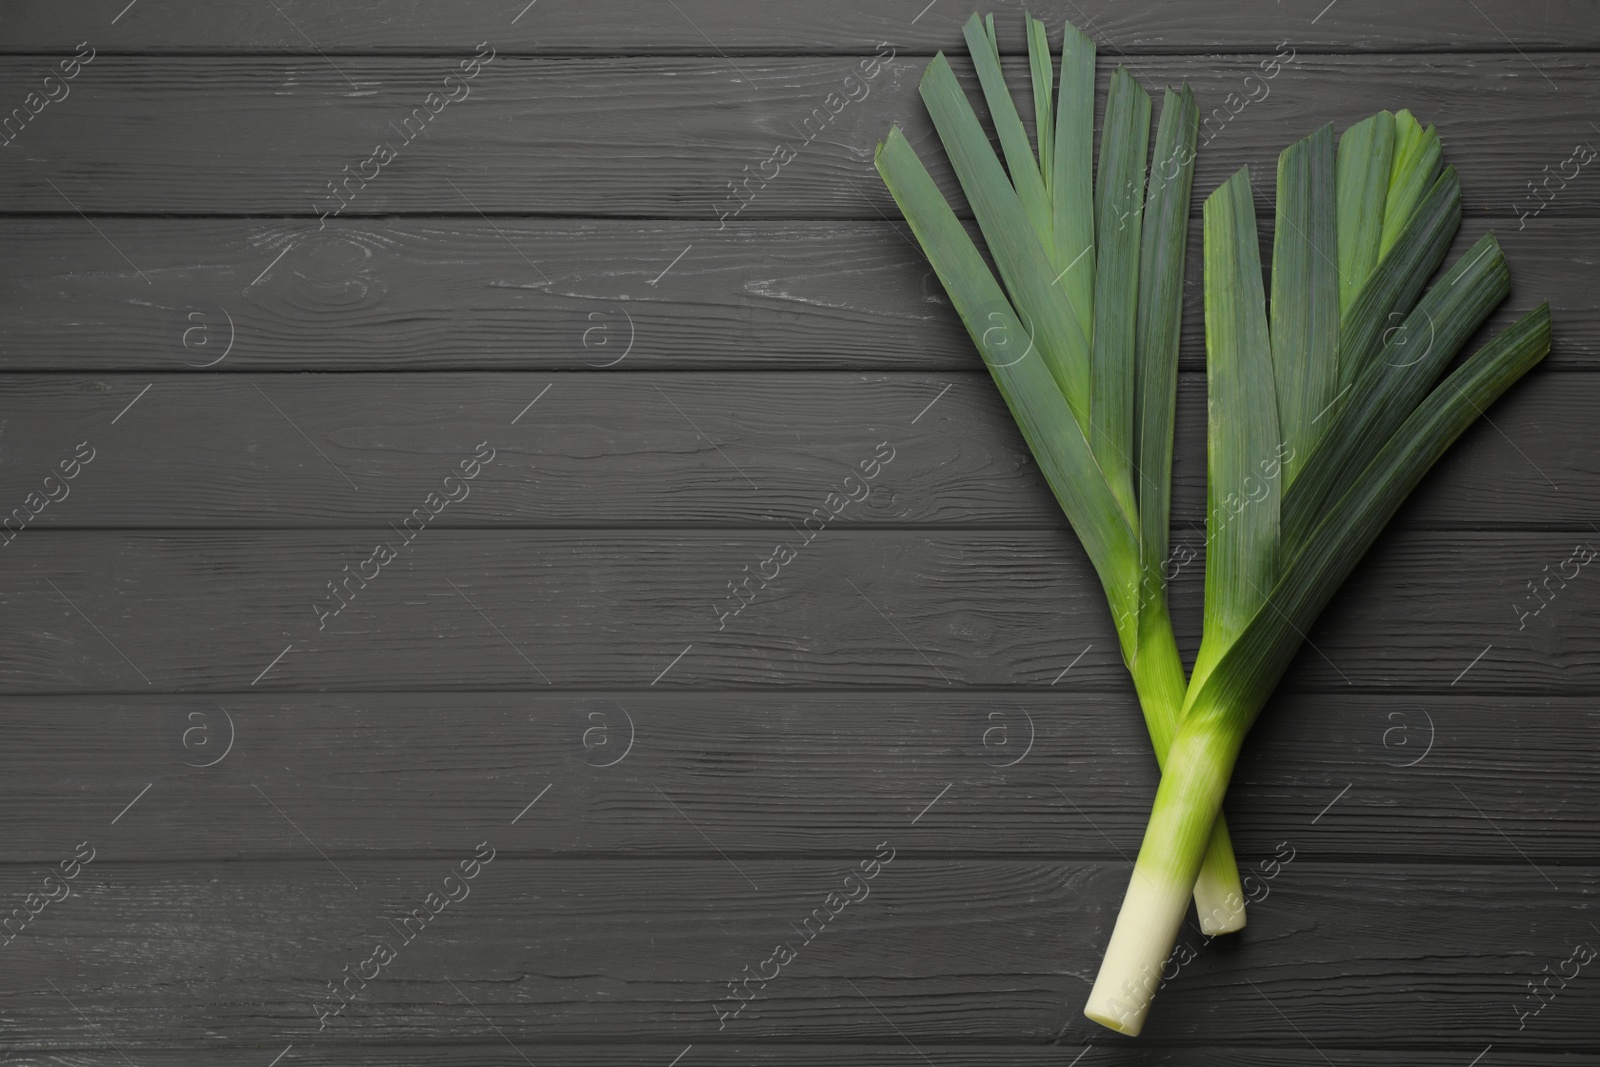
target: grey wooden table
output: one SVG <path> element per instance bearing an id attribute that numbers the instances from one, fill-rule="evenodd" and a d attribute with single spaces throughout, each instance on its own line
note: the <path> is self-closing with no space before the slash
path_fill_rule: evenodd
<path id="1" fill-rule="evenodd" d="M 1552 355 L 1447 456 L 1324 616 L 1245 751 L 1227 805 L 1239 854 L 1265 894 L 1242 935 L 1204 945 L 1198 935 L 1137 1042 L 1102 1031 L 1080 1016 L 1155 788 L 1155 769 L 1097 585 L 946 301 L 871 168 L 871 149 L 893 122 L 930 143 L 916 78 L 971 11 L 951 2 L 359 2 L 7 3 L 0 57 L 0 508 L 9 514 L 0 580 L 0 1062 L 73 1065 L 937 1064 L 1600 1065 L 1600 966 L 1572 962 L 1600 941 L 1600 612 L 1590 569 L 1534 602 L 1527 586 L 1600 537 L 1600 173 L 1549 180 L 1579 145 L 1600 145 L 1600 7 L 1576 2 L 1041 3 L 1052 28 L 1070 17 L 1151 88 L 1188 78 L 1209 112 L 1267 55 L 1293 53 L 1265 97 L 1222 121 L 1198 164 L 1197 198 L 1246 162 L 1268 196 L 1276 150 L 1316 126 L 1406 105 L 1438 126 L 1465 188 L 1461 248 L 1492 227 L 1508 251 L 1516 287 L 1497 324 L 1548 296 L 1557 332 Z M 1204 391 L 1197 260 L 1191 264 L 1176 473 L 1178 543 L 1203 545 Z M 860 469 L 872 490 L 820 530 L 802 522 Z M 1177 579 L 1179 642 L 1197 643 L 1201 566 Z M 733 191 L 781 142 L 797 149 L 752 199 Z M 1022 83 L 1020 8 L 1000 8 L 1001 40 Z M 822 929 L 807 918 L 835 892 L 860 896 Z M 768 967 L 778 942 L 794 951 L 778 977 L 737 986 Z"/>

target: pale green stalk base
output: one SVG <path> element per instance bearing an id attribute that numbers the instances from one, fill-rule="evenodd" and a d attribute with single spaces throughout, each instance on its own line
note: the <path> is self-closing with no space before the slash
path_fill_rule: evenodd
<path id="1" fill-rule="evenodd" d="M 1187 884 L 1169 881 L 1157 882 L 1136 866 L 1115 929 L 1084 1013 L 1087 1017 L 1109 1028 L 1133 1037 L 1139 1035 L 1155 993 L 1162 982 L 1162 970 L 1175 942 L 1191 895 Z"/>
<path id="2" fill-rule="evenodd" d="M 1187 909 L 1188 900 L 1203 864 L 1243 736 L 1189 718 L 1173 740 L 1139 856 L 1103 962 L 1084 1012 L 1090 1019 L 1133 1037 L 1140 1031 Z"/>
<path id="3" fill-rule="evenodd" d="M 1212 937 L 1239 931 L 1247 924 L 1241 880 L 1224 817 L 1219 814 L 1193 891 L 1202 934 Z"/>
<path id="4" fill-rule="evenodd" d="M 1129 665 L 1159 765 L 1164 768 L 1172 740 L 1176 733 L 1187 686 L 1182 663 L 1173 635 L 1168 612 L 1157 607 L 1144 613 L 1137 660 Z M 1193 893 L 1202 933 L 1210 937 L 1243 929 L 1246 920 L 1241 879 L 1224 819 L 1218 815 L 1198 878 L 1194 882 Z"/>

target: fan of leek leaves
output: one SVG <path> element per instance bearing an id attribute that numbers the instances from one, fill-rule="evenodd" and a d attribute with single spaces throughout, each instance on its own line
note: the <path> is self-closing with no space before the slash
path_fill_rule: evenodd
<path id="1" fill-rule="evenodd" d="M 1238 880 L 1218 814 L 1241 743 L 1320 612 L 1416 484 L 1457 437 L 1549 351 L 1549 305 L 1538 306 L 1448 372 L 1456 356 L 1510 291 L 1509 266 L 1492 234 L 1475 243 L 1429 288 L 1461 224 L 1460 189 L 1454 168 L 1442 165 L 1439 137 L 1405 111 L 1376 113 L 1336 136 L 1328 125 L 1286 149 L 1278 159 L 1270 305 L 1263 283 L 1250 175 L 1240 169 L 1205 200 L 1203 233 L 1208 409 L 1208 516 L 1203 643 L 1186 686 L 1172 638 L 1160 563 L 1166 550 L 1182 264 L 1197 111 L 1190 91 L 1166 92 L 1149 175 L 1144 168 L 1150 100 L 1121 68 L 1111 76 L 1097 173 L 1092 176 L 1093 45 L 1066 26 L 1055 122 L 1050 123 L 1051 63 L 1042 23 L 1027 19 L 1039 154 L 1036 158 L 1001 78 L 992 21 L 971 20 L 965 34 L 1006 163 L 1003 168 L 942 54 L 930 63 L 920 89 L 1003 284 L 1002 288 L 898 128 L 879 146 L 876 165 L 958 310 L 1101 579 L 1163 772 L 1143 842 L 1086 1015 L 1125 1034 L 1139 1033 L 1192 893 L 1229 914 Z M 1183 688 L 1176 715 L 1168 693 Z"/>
<path id="2" fill-rule="evenodd" d="M 1068 24 L 1060 62 L 1059 93 L 1054 92 L 1052 60 L 1042 21 L 1027 17 L 1036 139 L 1030 139 L 1003 78 L 993 22 L 974 15 L 965 26 L 966 41 L 1005 160 L 1004 167 L 944 55 L 931 60 L 920 90 L 1004 284 L 997 280 L 901 131 L 895 127 L 877 150 L 876 165 L 966 325 L 1102 582 L 1158 760 L 1164 760 L 1176 730 L 1187 681 L 1173 636 L 1166 593 L 1172 444 L 1184 265 L 1198 117 L 1192 92 L 1165 92 L 1152 157 L 1148 155 L 1152 102 L 1146 92 L 1121 68 L 1111 78 L 1096 174 L 1094 151 L 1095 46 Z M 1239 876 L 1224 826 L 1218 820 L 1194 892 L 1204 931 L 1219 934 L 1244 925 Z"/>

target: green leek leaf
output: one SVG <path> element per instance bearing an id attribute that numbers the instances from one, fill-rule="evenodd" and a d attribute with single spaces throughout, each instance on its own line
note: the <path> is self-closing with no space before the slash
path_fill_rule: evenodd
<path id="1" fill-rule="evenodd" d="M 1135 380 L 1134 351 L 1143 208 L 1151 106 L 1150 96 L 1122 67 L 1113 72 L 1103 125 L 1095 196 L 1096 218 L 1096 259 L 1094 325 L 1091 344 L 1091 443 L 1114 491 L 1130 513 L 1134 513 L 1132 441 Z"/>
<path id="2" fill-rule="evenodd" d="M 1203 640 L 1191 677 L 1191 686 L 1202 680 L 1252 617 L 1272 586 L 1279 524 L 1281 462 L 1285 454 L 1278 422 L 1273 366 L 1259 256 L 1256 222 L 1248 171 L 1240 169 L 1207 199 L 1204 208 L 1204 267 L 1208 408 L 1207 543 Z"/>
<path id="3" fill-rule="evenodd" d="M 1385 332 L 1382 358 L 1372 362 L 1351 389 L 1349 402 L 1325 420 L 1329 425 L 1302 478 L 1285 492 L 1282 543 L 1286 551 L 1296 552 L 1312 526 L 1355 481 L 1361 471 L 1416 406 L 1455 355 L 1510 292 L 1510 270 L 1492 233 L 1475 244 L 1419 302 L 1401 325 Z"/>
<path id="4" fill-rule="evenodd" d="M 1051 209 L 1042 177 L 1026 132 L 1002 73 L 999 54 L 993 36 L 992 15 L 986 33 L 983 21 L 975 13 L 965 25 L 963 30 L 993 124 L 1003 150 L 1012 183 L 1042 247 L 1047 250 L 1053 247 L 1054 226 Z"/>
<path id="5" fill-rule="evenodd" d="M 921 83 L 921 93 L 1027 334 L 1035 343 L 1081 426 L 1089 425 L 1089 349 L 1069 305 L 1053 282 L 1054 272 L 1019 199 L 942 53 L 930 62 Z"/>
<path id="6" fill-rule="evenodd" d="M 1145 205 L 1133 363 L 1137 370 L 1133 459 L 1137 480 L 1137 511 L 1140 521 L 1141 600 L 1159 596 L 1164 604 L 1169 543 L 1172 453 L 1189 211 L 1198 129 L 1198 109 L 1192 92 L 1186 84 L 1179 94 L 1167 89 L 1163 99 Z"/>
<path id="7" fill-rule="evenodd" d="M 1044 23 L 1030 15 L 1027 19 L 1027 24 L 1031 82 L 1033 90 L 1039 167 L 1048 198 L 1052 187 L 1051 174 L 1054 153 L 1053 142 L 1054 123 L 1053 108 L 1053 61 Z M 1052 217 L 1051 231 L 1054 234 L 1053 199 L 1048 207 Z M 1054 254 L 1053 240 L 1048 249 Z"/>
<path id="8" fill-rule="evenodd" d="M 1341 389 L 1352 383 L 1381 350 L 1384 331 L 1396 326 L 1422 291 L 1431 275 L 1443 261 L 1461 220 L 1459 184 L 1453 167 L 1446 167 L 1411 217 L 1390 252 L 1385 255 L 1341 320 L 1339 357 Z"/>
<path id="9" fill-rule="evenodd" d="M 1340 282 L 1340 307 L 1343 312 L 1353 303 L 1378 261 L 1391 173 L 1394 144 L 1394 117 L 1389 111 L 1381 111 L 1346 130 L 1339 140 L 1337 162 L 1338 259 Z"/>
<path id="10" fill-rule="evenodd" d="M 1129 574 L 1128 582 L 1106 584 L 1115 612 L 1132 616 L 1134 591 L 1129 561 L 1138 559 L 1134 529 L 1112 496 L 1087 441 L 1037 351 L 1028 353 L 1029 336 L 973 243 L 897 126 L 875 153 L 876 166 L 962 318 L 1058 500 L 1100 575 Z"/>
<path id="11" fill-rule="evenodd" d="M 1052 195 L 1055 226 L 1054 262 L 1060 274 L 1059 283 L 1068 295 L 1084 338 L 1092 339 L 1094 316 L 1095 236 L 1094 151 L 1095 46 L 1090 39 L 1070 23 L 1065 26 L 1060 69 L 1056 126 L 1053 134 Z"/>
<path id="12" fill-rule="evenodd" d="M 1380 258 L 1388 253 L 1409 220 L 1416 206 L 1433 183 L 1439 171 L 1441 159 L 1441 145 L 1435 129 L 1431 124 L 1424 130 L 1407 109 L 1395 113 L 1395 142 L 1383 220 Z"/>
<path id="13" fill-rule="evenodd" d="M 1284 447 L 1281 476 L 1285 489 L 1290 485 L 1318 439 L 1317 417 L 1334 401 L 1338 390 L 1339 290 L 1337 255 L 1335 145 L 1331 126 L 1326 126 L 1279 154 L 1273 256 L 1270 332 L 1280 428 Z"/>

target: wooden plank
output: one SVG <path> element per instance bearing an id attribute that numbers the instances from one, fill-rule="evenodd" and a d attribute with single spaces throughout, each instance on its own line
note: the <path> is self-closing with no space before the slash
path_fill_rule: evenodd
<path id="1" fill-rule="evenodd" d="M 919 826 L 917 854 L 1113 859 L 1136 853 L 1158 779 L 1132 693 L 1085 691 L 1077 677 L 1099 647 L 1049 691 L 856 695 L 640 692 L 415 694 L 99 698 L 11 697 L 0 700 L 9 763 L 0 785 L 6 863 L 49 863 L 80 828 L 103 826 L 136 801 L 115 826 L 119 855 L 146 860 L 295 859 L 306 851 L 285 818 L 336 860 L 449 851 L 466 822 L 518 818 L 514 850 L 524 856 L 716 857 L 705 838 L 731 857 L 829 856 L 894 819 L 911 820 L 938 798 Z M 1250 870 L 1289 837 L 1309 856 L 1387 860 L 1395 856 L 1519 863 L 1518 848 L 1560 881 L 1567 864 L 1594 859 L 1591 757 L 1600 723 L 1591 698 L 1296 694 L 1262 722 L 1243 752 L 1227 801 L 1233 840 Z"/>
<path id="2" fill-rule="evenodd" d="M 16 907 L 78 839 L 102 849 L 74 890 L 5 946 L 0 1060 L 65 1064 L 331 1063 L 881 1063 L 1422 1064 L 1593 1063 L 1596 986 L 1577 981 L 1519 1032 L 1528 988 L 1593 927 L 1594 610 L 1581 579 L 1558 580 L 1548 607 L 1526 590 L 1591 535 L 1590 375 L 1544 371 L 1463 443 L 1324 619 L 1239 766 L 1231 812 L 1242 857 L 1253 868 L 1281 841 L 1299 850 L 1241 937 L 1188 963 L 1138 1045 L 1112 1040 L 1078 1014 L 1118 904 L 1155 776 L 1097 591 L 961 333 L 867 165 L 871 145 L 897 117 L 928 147 L 914 76 L 967 12 L 838 4 L 551 7 L 394 3 L 229 11 L 114 1 L 64 17 L 30 0 L 6 16 L 12 102 L 90 26 L 107 35 L 98 61 L 0 157 L 10 214 L 0 225 L 0 370 L 53 372 L 0 380 L 0 490 L 20 502 L 79 439 L 102 446 L 94 464 L 6 556 L 0 685 L 8 721 L 0 891 Z M 1069 12 L 1155 84 L 1193 70 L 1208 102 L 1240 89 L 1264 52 L 1294 41 L 1297 61 L 1216 140 L 1197 192 L 1246 161 L 1267 181 L 1275 148 L 1326 118 L 1406 103 L 1442 124 L 1481 230 L 1533 207 L 1522 186 L 1565 158 L 1600 99 L 1594 12 L 1572 3 L 1383 10 L 1373 3 L 1144 8 L 1093 1 Z M 1559 367 L 1591 367 L 1597 326 L 1589 257 L 1600 190 L 1581 176 L 1508 244 L 1523 305 L 1556 297 Z M 502 51 L 487 75 L 341 217 L 315 235 L 312 195 L 476 46 L 480 17 Z M 715 1028 L 713 1000 L 885 836 L 902 848 L 873 893 L 726 1031 Z M 488 873 L 326 1032 L 311 1005 L 483 835 L 504 846 Z M 877 442 L 900 446 L 880 486 L 722 630 L 705 609 Z M 726 230 L 714 201 L 882 38 L 905 45 L 887 73 Z M 502 448 L 486 477 L 321 631 L 310 603 L 485 438 Z M 219 350 L 184 346 L 189 311 L 239 313 L 243 345 L 210 377 L 185 373 Z M 1198 514 L 1201 396 L 1188 378 L 1179 518 Z M 640 310 L 641 348 L 609 372 L 591 329 L 611 341 Z M 1200 560 L 1179 579 L 1181 637 L 1193 647 Z M 1006 768 L 1016 709 L 1046 726 L 1022 761 Z M 637 747 L 611 767 L 591 730 L 620 745 L 622 708 L 638 718 Z M 232 370 L 376 370 L 364 375 L 234 377 Z"/>
<path id="3" fill-rule="evenodd" d="M 348 207 L 333 226 L 366 214 L 431 213 L 677 217 L 702 222 L 701 242 L 714 240 L 723 218 L 878 218 L 895 210 L 870 165 L 873 147 L 894 123 L 900 123 L 947 191 L 956 188 L 915 89 L 924 59 L 892 58 L 868 82 L 844 83 L 861 66 L 851 58 L 752 58 L 734 68 L 722 58 L 536 59 L 500 56 L 432 117 L 424 103 L 464 56 L 343 59 L 335 69 L 320 58 L 145 58 L 104 55 L 80 72 L 69 97 L 32 118 L 0 159 L 10 213 L 292 214 L 309 220 L 337 209 L 331 183 L 344 180 Z M 1144 81 L 1154 86 L 1189 78 L 1211 123 L 1197 166 L 1195 193 L 1202 197 L 1242 164 L 1268 175 L 1281 147 L 1328 121 L 1344 126 L 1380 108 L 1406 106 L 1436 124 L 1463 179 L 1465 210 L 1508 219 L 1534 208 L 1526 184 L 1556 174 L 1576 143 L 1595 137 L 1586 120 L 1600 108 L 1600 68 L 1589 54 L 1546 54 L 1535 69 L 1519 54 L 1462 54 L 1432 58 L 1421 75 L 1412 55 L 1298 56 L 1261 90 L 1243 84 L 1266 60 L 1258 55 L 1133 58 Z M 1549 218 L 1600 215 L 1600 181 L 1579 171 L 1544 210 Z M 20 94 L 39 69 L 34 56 L 0 60 L 0 82 Z M 1229 93 L 1271 93 L 1230 118 Z M 359 169 L 382 141 L 397 157 Z M 1024 64 L 1011 64 L 1017 90 L 1027 84 Z M 121 257 L 104 255 L 97 263 L 125 270 Z M 796 155 L 777 163 L 779 141 Z M 421 107 L 409 134 L 401 126 Z"/>
<path id="4" fill-rule="evenodd" d="M 78 7 L 65 8 L 35 0 L 14 0 L 8 7 L 7 52 L 69 50 L 89 31 L 101 33 L 107 50 L 166 53 L 175 51 L 316 53 L 469 51 L 486 36 L 507 52 L 542 54 L 708 54 L 714 47 L 736 55 L 847 52 L 886 37 L 908 51 L 960 50 L 959 26 L 969 10 L 915 3 L 870 5 L 835 0 L 753 5 L 732 0 L 698 0 L 678 14 L 641 0 L 603 0 L 578 7 L 459 0 L 446 11 L 420 0 L 387 0 L 334 6 L 283 2 L 283 16 L 266 6 L 225 10 L 194 0 L 139 5 L 119 16 L 127 0 L 96 0 L 92 19 Z M 1343 0 L 1331 11 L 1313 3 L 1286 8 L 1269 0 L 1242 0 L 1222 12 L 1198 0 L 1178 0 L 1154 9 L 1102 0 L 1064 3 L 1044 0 L 1028 8 L 1055 29 L 1067 18 L 1093 32 L 1104 48 L 1157 52 L 1213 51 L 1235 47 L 1270 49 L 1287 37 L 1306 50 L 1414 51 L 1511 50 L 1502 27 L 1525 52 L 1600 47 L 1600 34 L 1586 5 L 1569 0 L 1530 9 L 1511 0 L 1482 0 L 1468 18 L 1456 3 L 1432 0 L 1395 7 L 1371 0 Z M 997 12 L 1003 50 L 1018 54 L 1025 48 L 1013 12 Z"/>
<path id="5" fill-rule="evenodd" d="M 0 685 L 4 692 L 240 692 L 248 689 L 339 690 L 643 689 L 652 687 L 1047 688 L 1080 649 L 1096 647 L 1074 671 L 1084 689 L 1125 685 L 1103 597 L 1081 550 L 1065 531 L 824 530 L 807 543 L 791 532 L 793 558 L 775 552 L 773 535 L 695 530 L 469 531 L 425 528 L 408 542 L 386 525 L 343 531 L 60 532 L 12 545 L 3 595 L 9 610 L 0 622 Z M 1426 690 L 1585 693 L 1600 683 L 1600 607 L 1583 591 L 1591 573 L 1568 561 L 1593 531 L 1539 533 L 1392 531 L 1384 536 L 1324 614 L 1279 694 L 1349 687 L 1372 693 Z M 1199 556 L 1179 573 L 1174 592 L 1179 640 L 1192 648 L 1201 582 Z M 767 559 L 778 575 L 764 588 L 752 578 L 748 601 L 729 584 L 761 570 Z M 1541 601 L 1525 584 L 1552 581 Z"/>
<path id="6" fill-rule="evenodd" d="M 882 219 L 854 222 L 734 222 L 709 242 L 698 222 L 629 220 L 551 221 L 508 218 L 350 219 L 319 232 L 313 223 L 279 220 L 102 218 L 92 228 L 72 217 L 0 219 L 0 369 L 64 371 L 186 370 L 211 364 L 230 370 L 557 369 L 888 369 L 955 370 L 978 366 L 973 346 L 916 245 Z M 1600 308 L 1590 251 L 1600 240 L 1600 221 L 1544 216 L 1508 223 L 1469 217 L 1454 248 L 1457 257 L 1493 227 L 1516 275 L 1516 294 L 1490 324 L 1494 328 L 1541 299 L 1550 299 L 1556 330 L 1551 365 L 1593 367 L 1600 363 Z M 1187 370 L 1203 369 L 1199 216 L 1191 232 L 1183 358 Z M 116 253 L 119 248 L 150 280 L 150 288 Z M 655 288 L 647 284 L 692 245 Z M 1271 211 L 1262 211 L 1263 237 L 1270 235 Z"/>
<path id="7" fill-rule="evenodd" d="M 413 924 L 409 942 L 388 923 L 417 908 L 480 843 L 509 845 L 517 831 L 491 818 L 463 825 L 457 846 L 435 856 L 400 862 L 209 863 L 124 863 L 113 830 L 88 831 L 97 857 L 6 949 L 8 980 L 0 996 L 8 1048 L 24 1051 L 114 1044 L 132 1055 L 147 1047 L 258 1046 L 263 1064 L 288 1043 L 335 1047 L 366 1043 L 489 1042 L 494 1028 L 529 1050 L 546 1041 L 847 1043 L 952 1042 L 1059 1043 L 1065 1051 L 1102 1038 L 1080 1009 L 1128 876 L 1126 863 L 919 860 L 907 854 L 921 829 L 898 817 L 841 846 L 833 862 L 707 859 L 692 861 L 538 861 L 497 853 L 429 924 Z M 1594 867 L 1572 868 L 1555 889 L 1525 864 L 1328 864 L 1296 854 L 1237 940 L 1201 949 L 1158 998 L 1140 1047 L 1198 1043 L 1283 1048 L 1300 1036 L 1328 1056 L 1350 1048 L 1459 1049 L 1464 1064 L 1492 1041 L 1509 1051 L 1524 1042 L 1549 1050 L 1591 1050 L 1600 985 L 1584 972 L 1518 1034 L 1514 1007 L 1527 999 L 1526 982 L 1596 937 L 1584 919 L 1598 895 Z M 719 1032 L 715 1005 L 748 964 L 754 974 L 779 941 L 804 941 L 796 928 L 862 859 L 895 856 L 785 969 Z M 394 957 L 320 1033 L 317 1007 L 332 980 L 356 971 L 386 936 Z M 39 869 L 0 869 L 0 893 L 16 899 L 40 885 Z"/>
<path id="8" fill-rule="evenodd" d="M 0 467 L 0 499 L 15 507 L 8 533 L 27 520 L 17 546 L 49 530 L 94 527 L 304 527 L 399 522 L 485 441 L 496 458 L 439 519 L 441 525 L 532 527 L 697 525 L 758 527 L 786 533 L 866 464 L 880 473 L 843 488 L 866 499 L 840 513 L 840 524 L 1063 527 L 1063 518 L 987 374 L 720 373 L 619 375 L 593 371 L 561 374 L 154 375 L 149 377 L 26 375 L 0 378 L 0 391 L 12 400 L 4 432 L 8 461 Z M 1600 490 L 1600 451 L 1586 421 L 1600 402 L 1600 376 L 1538 370 L 1459 443 L 1399 519 L 1409 528 L 1587 528 L 1587 500 Z M 1182 376 L 1175 470 L 1175 525 L 1188 532 L 1204 522 L 1204 380 L 1193 373 Z M 42 480 L 79 452 L 94 459 L 68 482 Z"/>
<path id="9" fill-rule="evenodd" d="M 920 1042 L 912 1045 L 823 1043 L 799 1045 L 731 1041 L 695 1044 L 679 1067 L 835 1067 L 840 1063 L 878 1067 L 925 1067 L 929 1060 L 942 1067 L 1063 1067 L 1063 1051 L 1074 1056 L 1083 1046 L 1001 1044 L 983 1045 Z M 344 1043 L 334 1046 L 296 1045 L 292 1054 L 297 1067 L 527 1067 L 521 1053 L 493 1036 L 485 1043 L 379 1045 Z M 1081 1062 L 1081 1067 L 1110 1064 L 1150 1067 L 1326 1067 L 1328 1061 L 1301 1040 L 1300 1045 L 1240 1047 L 1193 1045 L 1174 1047 L 1133 1043 L 1095 1044 Z M 684 1044 L 564 1044 L 541 1042 L 536 1050 L 549 1062 L 571 1067 L 664 1067 L 687 1048 Z M 1348 1067 L 1463 1067 L 1462 1050 L 1339 1049 L 1339 1063 Z M 233 1060 L 259 1056 L 261 1048 L 231 1048 L 214 1044 L 203 1050 L 140 1049 L 141 1067 L 211 1067 L 225 1056 Z M 115 1050 L 85 1050 L 28 1053 L 27 1063 L 55 1067 L 127 1067 Z M 1517 1047 L 1518 1063 L 1539 1067 L 1596 1067 L 1600 1053 L 1539 1050 L 1525 1043 Z"/>

